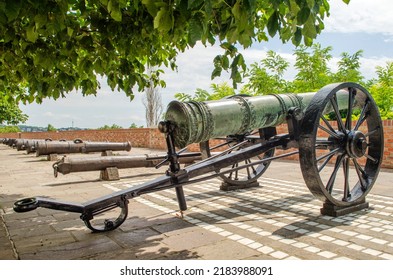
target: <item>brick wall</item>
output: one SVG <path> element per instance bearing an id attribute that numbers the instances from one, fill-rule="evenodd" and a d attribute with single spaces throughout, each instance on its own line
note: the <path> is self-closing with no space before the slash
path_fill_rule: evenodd
<path id="1" fill-rule="evenodd" d="M 43 139 L 50 138 L 54 140 L 58 140 L 62 139 L 71 140 L 79 138 L 85 141 L 98 141 L 121 142 L 130 141 L 133 147 L 142 147 L 154 149 L 166 149 L 164 135 L 155 128 L 136 128 L 133 129 L 94 130 L 67 131 L 55 132 L 32 132 L 10 133 L 6 133 L 0 134 L 0 138 L 15 138 L 38 139 Z M 382 167 L 393 169 L 393 120 L 383 120 L 384 134 L 384 153 Z M 286 125 L 281 125 L 277 127 L 277 134 L 287 133 Z M 198 145 L 194 144 L 189 146 L 192 151 L 198 150 Z M 291 156 L 286 159 L 298 160 L 298 156 Z M 277 154 L 281 153 L 280 149 L 276 153 Z"/>

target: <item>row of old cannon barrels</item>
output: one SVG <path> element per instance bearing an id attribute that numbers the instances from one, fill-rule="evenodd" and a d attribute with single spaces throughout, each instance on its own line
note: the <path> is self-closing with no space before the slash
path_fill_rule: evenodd
<path id="1" fill-rule="evenodd" d="M 64 155 L 61 159 L 57 160 L 52 166 L 54 170 L 55 178 L 59 172 L 64 175 L 70 173 L 92 171 L 101 171 L 100 178 L 106 180 L 119 179 L 117 169 L 151 167 L 159 167 L 166 159 L 166 154 L 125 155 L 111 155 L 111 153 L 103 153 L 110 151 L 131 151 L 131 142 L 85 142 L 79 139 L 71 141 L 61 140 L 54 141 L 50 139 L 18 139 L 6 138 L 0 140 L 2 143 L 14 148 L 19 151 L 27 151 L 27 154 L 35 152 L 36 156 L 47 155 L 49 160 L 49 155 L 102 152 L 102 156 L 82 157 L 72 157 Z M 200 153 L 184 153 L 179 156 L 179 163 L 186 164 L 191 164 L 202 158 Z M 108 171 L 110 168 L 112 172 L 115 168 L 117 174 L 110 178 Z"/>
<path id="2" fill-rule="evenodd" d="M 63 140 L 41 139 L 32 139 L 10 138 L 2 138 L 2 143 L 14 148 L 19 151 L 25 150 L 27 154 L 33 153 L 35 152 L 37 156 L 55 154 L 87 153 L 99 152 L 112 151 L 131 151 L 131 142 L 91 142 L 89 141 L 85 142 L 80 139 L 76 139 L 71 141 Z"/>

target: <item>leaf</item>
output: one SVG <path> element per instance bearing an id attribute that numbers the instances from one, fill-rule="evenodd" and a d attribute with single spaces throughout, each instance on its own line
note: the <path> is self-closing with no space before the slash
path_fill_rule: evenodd
<path id="1" fill-rule="evenodd" d="M 200 7 L 201 5 L 205 0 L 188 0 L 188 9 L 190 10 L 195 9 Z"/>
<path id="2" fill-rule="evenodd" d="M 303 30 L 303 35 L 312 39 L 316 38 L 317 34 L 317 33 L 314 20 L 312 19 L 315 17 L 311 16 L 304 25 Z"/>
<path id="3" fill-rule="evenodd" d="M 292 41 L 295 46 L 297 46 L 301 43 L 302 35 L 302 29 L 299 27 L 297 27 L 296 32 L 294 34 Z"/>
<path id="4" fill-rule="evenodd" d="M 277 32 L 279 27 L 278 18 L 278 13 L 275 11 L 269 18 L 267 23 L 267 27 L 269 35 L 272 37 L 274 37 Z"/>
<path id="5" fill-rule="evenodd" d="M 162 32 L 166 32 L 172 29 L 172 19 L 171 14 L 166 6 L 165 6 L 161 8 L 154 19 L 154 27 Z"/>
<path id="6" fill-rule="evenodd" d="M 342 0 L 344 3 L 349 4 L 350 0 Z"/>
<path id="7" fill-rule="evenodd" d="M 146 8 L 149 14 L 154 17 L 158 14 L 157 13 L 158 10 L 154 0 L 142 0 L 142 4 L 145 5 Z"/>
<path id="8" fill-rule="evenodd" d="M 72 37 L 74 30 L 72 28 L 68 27 L 67 28 L 67 33 L 69 37 Z"/>
<path id="9" fill-rule="evenodd" d="M 18 18 L 21 7 L 21 2 L 17 0 L 7 0 L 6 3 L 5 11 L 8 21 L 9 23 L 17 18 Z"/>
<path id="10" fill-rule="evenodd" d="M 200 40 L 203 34 L 203 25 L 200 18 L 196 16 L 194 16 L 190 21 L 189 27 L 188 42 L 191 47 L 194 47 L 197 41 Z"/>
<path id="11" fill-rule="evenodd" d="M 307 7 L 304 8 L 303 7 L 297 15 L 297 22 L 299 25 L 303 25 L 307 21 L 309 17 L 311 12 L 309 8 Z"/>
<path id="12" fill-rule="evenodd" d="M 108 9 L 108 11 L 113 19 L 116 21 L 121 21 L 122 19 L 122 13 L 120 8 L 119 5 L 118 1 L 114 1 L 110 0 L 107 7 Z"/>
<path id="13" fill-rule="evenodd" d="M 38 38 L 38 32 L 37 34 L 35 25 L 30 25 L 26 30 L 26 34 L 28 41 L 35 43 Z"/>
<path id="14" fill-rule="evenodd" d="M 213 71 L 211 75 L 211 77 L 212 81 L 215 77 L 219 77 L 221 76 L 222 68 L 220 67 L 216 67 Z"/>

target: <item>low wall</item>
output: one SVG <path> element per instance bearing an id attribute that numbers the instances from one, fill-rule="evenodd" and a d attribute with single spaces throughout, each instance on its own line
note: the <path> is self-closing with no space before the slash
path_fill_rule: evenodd
<path id="1" fill-rule="evenodd" d="M 166 149 L 164 135 L 155 128 L 135 128 L 133 129 L 121 129 L 99 130 L 82 130 L 70 131 L 48 132 L 31 132 L 9 133 L 0 133 L 0 138 L 15 138 L 38 139 L 45 139 L 50 138 L 54 140 L 58 140 L 62 139 L 71 140 L 79 138 L 85 141 L 98 141 L 121 142 L 130 141 L 133 147 L 141 147 L 155 149 Z M 384 151 L 382 167 L 393 169 L 393 120 L 383 120 L 384 136 Z M 281 125 L 277 127 L 278 134 L 286 133 L 287 129 L 286 125 Z M 194 151 L 198 149 L 198 145 L 190 145 L 190 149 Z M 297 156 L 288 157 L 288 159 L 298 160 Z M 281 152 L 278 150 L 277 154 Z"/>

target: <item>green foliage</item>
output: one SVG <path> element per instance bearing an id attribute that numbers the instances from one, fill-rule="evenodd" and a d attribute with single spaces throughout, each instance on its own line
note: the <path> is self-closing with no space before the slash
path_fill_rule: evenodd
<path id="1" fill-rule="evenodd" d="M 107 125 L 105 125 L 101 127 L 100 127 L 96 129 L 103 130 L 118 129 L 120 129 L 124 128 L 116 124 L 112 124 L 111 126 Z"/>
<path id="2" fill-rule="evenodd" d="M 16 103 L 12 101 L 9 101 L 4 97 L 0 91 L 0 124 L 6 124 L 15 125 L 20 123 L 24 123 L 28 120 L 28 116 L 22 112 Z"/>
<path id="3" fill-rule="evenodd" d="M 380 112 L 382 118 L 387 119 L 393 119 L 393 62 L 387 62 L 386 67 L 378 66 L 377 65 L 376 70 L 378 77 L 375 83 L 369 89 L 371 94 L 372 94 L 375 101 L 379 108 Z"/>
<path id="4" fill-rule="evenodd" d="M 138 124 L 132 123 L 129 128 L 143 128 L 143 125 L 141 126 L 136 125 Z"/>
<path id="5" fill-rule="evenodd" d="M 338 63 L 339 68 L 337 74 L 333 75 L 333 79 L 337 82 L 342 81 L 342 82 L 351 81 L 349 82 L 363 83 L 364 78 L 361 74 L 359 68 L 360 70 L 360 59 L 364 51 L 360 50 L 355 53 L 356 54 L 351 55 L 344 51 L 341 55 L 341 59 Z"/>
<path id="6" fill-rule="evenodd" d="M 273 51 L 268 51 L 267 56 L 258 63 L 252 64 L 249 70 L 244 74 L 249 80 L 240 91 L 241 94 L 254 95 L 278 93 L 317 91 L 328 83 L 349 81 L 363 84 L 370 92 L 373 96 L 380 111 L 382 119 L 393 119 L 393 62 L 388 62 L 385 67 L 377 66 L 376 71 L 378 78 L 363 82 L 363 77 L 360 71 L 360 57 L 363 55 L 361 49 L 352 55 L 345 52 L 341 54 L 341 58 L 338 64 L 338 72 L 332 73 L 327 64 L 331 56 L 332 47 L 322 48 L 318 43 L 310 47 L 302 46 L 295 51 L 296 59 L 295 67 L 299 70 L 294 81 L 288 81 L 283 78 L 285 72 L 289 66 L 289 62 Z M 202 89 L 197 89 L 193 96 L 185 93 L 179 93 L 174 96 L 181 101 L 203 101 L 220 99 L 235 94 L 235 89 L 231 87 L 226 83 L 211 85 L 212 93 Z M 355 120 L 359 117 L 360 110 L 354 110 L 352 118 Z M 342 110 L 342 117 L 346 118 L 346 110 Z M 328 119 L 332 119 L 333 114 L 325 116 Z"/>
<path id="7" fill-rule="evenodd" d="M 320 44 L 313 44 L 311 47 L 311 52 L 309 52 L 309 48 L 303 45 L 299 47 L 295 50 L 295 54 L 296 58 L 295 67 L 298 71 L 294 81 L 294 87 L 297 92 L 313 92 L 318 90 L 324 86 L 332 81 L 331 76 L 331 72 L 327 65 L 328 61 L 332 58 L 331 52 L 332 48 L 331 46 L 325 47 L 327 48 L 322 48 Z"/>
<path id="8" fill-rule="evenodd" d="M 51 132 L 56 131 L 58 130 L 52 125 L 52 124 L 48 124 L 47 129 L 47 131 L 53 131 Z"/>
<path id="9" fill-rule="evenodd" d="M 281 93 L 288 92 L 289 83 L 284 80 L 283 76 L 285 72 L 289 66 L 289 62 L 275 52 L 271 50 L 267 52 L 267 58 L 262 59 L 260 63 L 253 63 L 249 71 L 244 75 L 249 78 L 249 80 L 246 86 L 247 90 L 253 94 L 262 95 L 276 93 Z"/>
<path id="10" fill-rule="evenodd" d="M 0 126 L 0 133 L 11 133 L 20 132 L 20 128 L 17 126 Z"/>
<path id="11" fill-rule="evenodd" d="M 228 85 L 228 83 L 224 82 L 225 83 L 217 84 L 211 84 L 212 93 L 210 93 L 206 90 L 205 90 L 198 88 L 195 92 L 194 96 L 188 95 L 190 94 L 181 93 L 177 93 L 175 94 L 175 98 L 182 102 L 195 101 L 199 101 L 218 100 L 235 94 L 235 92 L 234 88 Z"/>
<path id="12" fill-rule="evenodd" d="M 268 36 L 279 36 L 284 43 L 289 41 L 298 46 L 303 39 L 304 45 L 311 45 L 312 41 L 324 28 L 323 19 L 330 14 L 328 0 L 288 0 L 284 1 L 270 0 L 263 1 L 245 0 L 172 0 L 136 0 L 132 1 L 120 0 L 46 0 L 38 1 L 4 0 L 0 4 L 0 92 L 4 92 L 9 98 L 26 102 L 41 102 L 45 98 L 58 98 L 75 89 L 80 90 L 83 95 L 94 95 L 100 86 L 96 75 L 105 76 L 111 89 L 123 90 L 132 100 L 135 87 L 140 91 L 150 84 L 145 72 L 146 65 L 158 68 L 165 66 L 175 70 L 177 54 L 201 41 L 203 45 L 214 44 L 217 40 L 225 53 L 216 57 L 212 77 L 219 75 L 223 70 L 229 71 L 235 87 L 241 80 L 240 70 L 246 67 L 243 57 L 234 46 L 248 47 L 255 41 L 259 42 L 268 40 Z M 156 85 L 164 83 L 157 78 Z"/>

